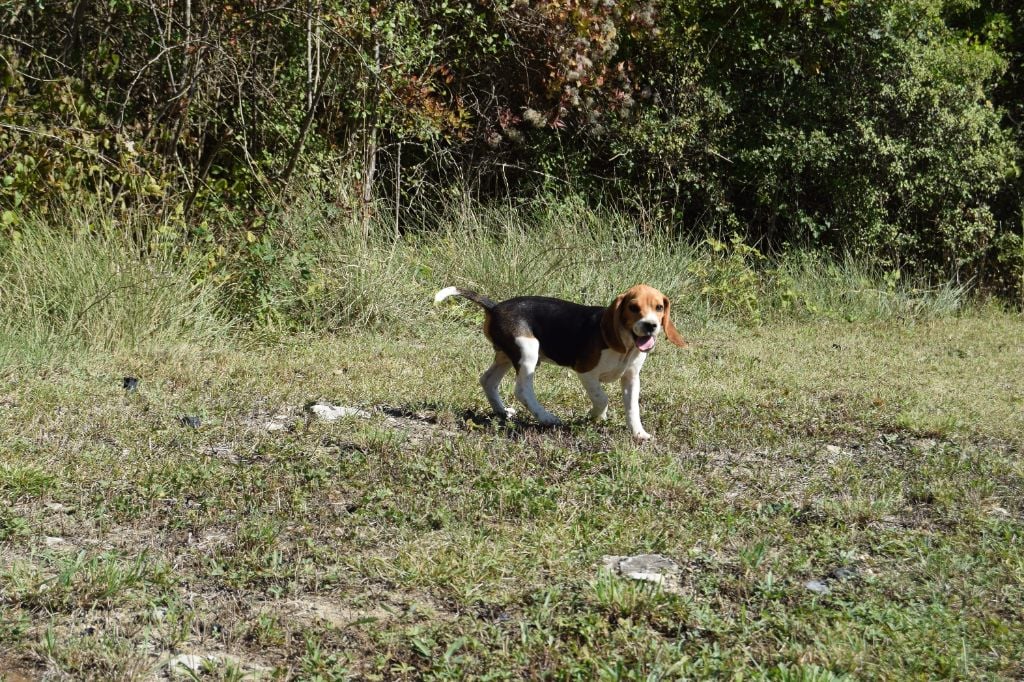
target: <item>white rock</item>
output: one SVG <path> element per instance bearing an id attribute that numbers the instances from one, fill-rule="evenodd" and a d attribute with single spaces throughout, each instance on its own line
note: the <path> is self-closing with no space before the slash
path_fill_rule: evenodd
<path id="1" fill-rule="evenodd" d="M 826 595 L 831 592 L 831 588 L 823 582 L 818 580 L 811 580 L 804 583 L 804 587 L 810 591 L 820 595 Z"/>
<path id="2" fill-rule="evenodd" d="M 230 664 L 241 670 L 246 671 L 245 679 L 263 679 L 264 673 L 269 672 L 269 668 L 254 661 L 244 659 L 228 653 L 215 653 L 199 654 L 194 653 L 190 654 L 180 654 L 169 659 L 167 663 L 167 668 L 170 673 L 177 677 L 183 676 L 196 679 L 203 670 L 204 665 L 210 664 L 214 667 L 224 664 Z"/>
<path id="3" fill-rule="evenodd" d="M 337 406 L 321 402 L 311 406 L 310 410 L 319 418 L 325 421 L 335 421 L 344 417 L 349 417 L 353 416 L 367 419 L 371 417 L 370 413 L 364 410 L 358 408 L 342 406 Z"/>
<path id="4" fill-rule="evenodd" d="M 660 585 L 665 582 L 665 576 L 659 573 L 643 572 L 631 572 L 622 574 L 626 577 L 635 580 L 649 582 Z"/>
<path id="5" fill-rule="evenodd" d="M 168 668 L 172 673 L 177 672 L 179 673 L 187 671 L 197 675 L 200 672 L 204 663 L 208 660 L 216 660 L 211 657 L 203 655 L 189 654 L 181 654 L 170 659 L 168 663 Z"/>
<path id="6" fill-rule="evenodd" d="M 634 580 L 648 582 L 667 587 L 678 582 L 677 578 L 680 572 L 680 565 L 673 560 L 661 554 L 641 554 L 633 556 L 608 555 L 603 557 L 602 562 L 605 568 L 620 576 Z"/>

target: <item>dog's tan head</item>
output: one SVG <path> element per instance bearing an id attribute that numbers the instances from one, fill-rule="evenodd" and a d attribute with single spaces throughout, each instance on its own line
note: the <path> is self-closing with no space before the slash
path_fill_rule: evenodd
<path id="1" fill-rule="evenodd" d="M 663 293 L 643 283 L 629 289 L 618 297 L 604 312 L 601 325 L 603 337 L 611 349 L 624 353 L 635 347 L 642 352 L 648 352 L 653 349 L 658 334 L 663 331 L 670 342 L 680 347 L 686 347 L 687 343 L 676 330 L 670 318 L 670 301 Z"/>

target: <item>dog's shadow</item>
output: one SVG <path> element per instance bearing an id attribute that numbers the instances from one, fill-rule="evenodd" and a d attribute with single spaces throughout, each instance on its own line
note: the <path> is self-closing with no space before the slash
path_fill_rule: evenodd
<path id="1" fill-rule="evenodd" d="M 558 440 L 578 440 L 587 430 L 597 428 L 604 436 L 604 428 L 593 424 L 589 419 L 580 417 L 564 420 L 556 425 L 542 425 L 536 422 L 529 413 L 518 412 L 510 417 L 501 417 L 486 409 L 469 408 L 459 411 L 438 403 L 429 402 L 412 405 L 383 405 L 378 408 L 380 412 L 397 420 L 417 423 L 426 428 L 442 430 L 449 426 L 464 433 L 489 433 L 506 437 L 513 440 L 522 440 L 553 436 Z M 450 423 L 448 415 L 452 415 Z"/>

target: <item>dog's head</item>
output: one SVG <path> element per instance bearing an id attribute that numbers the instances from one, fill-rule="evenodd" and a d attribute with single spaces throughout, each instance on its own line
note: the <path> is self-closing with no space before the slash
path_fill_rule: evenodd
<path id="1" fill-rule="evenodd" d="M 648 352 L 653 349 L 658 335 L 663 331 L 670 342 L 680 347 L 686 347 L 687 343 L 676 330 L 670 318 L 670 301 L 663 293 L 647 285 L 641 284 L 633 287 L 617 297 L 613 303 L 603 313 L 601 327 L 605 342 L 614 350 L 625 353 L 634 347 L 643 352 Z"/>

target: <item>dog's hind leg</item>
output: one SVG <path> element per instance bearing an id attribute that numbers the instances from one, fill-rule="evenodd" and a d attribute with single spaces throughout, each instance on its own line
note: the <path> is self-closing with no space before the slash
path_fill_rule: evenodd
<path id="1" fill-rule="evenodd" d="M 506 353 L 500 350 L 496 352 L 493 364 L 480 376 L 480 383 L 492 409 L 500 418 L 507 418 L 515 414 L 513 409 L 505 407 L 498 390 L 500 382 L 512 367 L 512 362 Z"/>
<path id="2" fill-rule="evenodd" d="M 533 380 L 536 368 L 540 359 L 540 351 L 539 342 L 536 338 L 528 337 L 516 337 L 515 342 L 520 352 L 520 357 L 517 369 L 515 396 L 538 420 L 543 425 L 555 425 L 560 423 L 559 419 L 542 407 L 536 398 L 533 386 Z"/>

